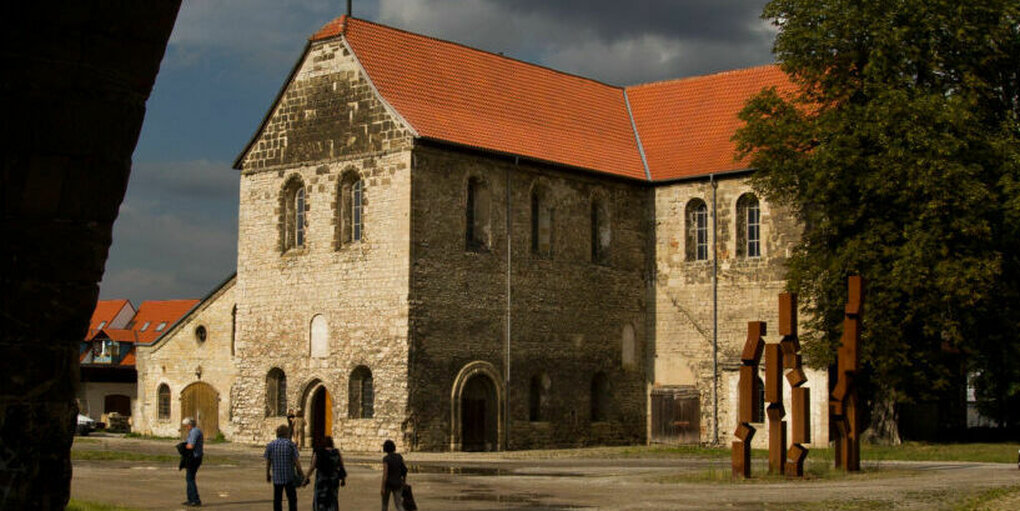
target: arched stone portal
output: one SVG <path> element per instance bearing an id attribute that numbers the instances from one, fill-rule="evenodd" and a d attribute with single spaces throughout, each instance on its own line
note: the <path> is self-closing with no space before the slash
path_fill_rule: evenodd
<path id="1" fill-rule="evenodd" d="M 217 391 L 209 384 L 202 382 L 195 382 L 188 386 L 182 391 L 180 396 L 182 417 L 193 417 L 206 438 L 214 438 L 219 434 L 218 421 L 218 410 L 219 396 Z"/>
<path id="2" fill-rule="evenodd" d="M 454 382 L 451 397 L 451 451 L 494 451 L 503 449 L 504 427 L 503 387 L 497 370 L 490 362 L 476 361 L 465 366 L 458 374 Z"/>
<path id="3" fill-rule="evenodd" d="M 323 384 L 319 383 L 311 385 L 305 404 L 305 413 L 308 437 L 306 440 L 311 440 L 313 446 L 318 445 L 317 441 L 324 437 L 333 435 L 333 402 L 332 395 Z"/>

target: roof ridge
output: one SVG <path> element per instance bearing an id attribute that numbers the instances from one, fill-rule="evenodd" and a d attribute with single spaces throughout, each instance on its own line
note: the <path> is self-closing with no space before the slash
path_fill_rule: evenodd
<path id="1" fill-rule="evenodd" d="M 778 63 L 773 63 L 760 65 L 743 68 L 726 70 L 713 73 L 660 80 L 630 85 L 623 87 L 625 89 L 634 89 L 652 86 L 711 78 L 742 73 L 760 69 L 778 67 Z"/>
<path id="2" fill-rule="evenodd" d="M 364 23 L 414 36 L 467 49 L 475 52 L 490 55 L 505 60 L 519 63 L 536 68 L 550 71 L 565 76 L 576 78 L 617 90 L 624 90 L 624 86 L 610 84 L 593 78 L 565 71 L 548 66 L 505 55 L 503 53 L 486 50 L 455 41 L 444 39 L 434 36 L 414 32 L 409 30 L 355 17 L 349 17 L 350 21 Z M 313 34 L 312 42 L 340 36 L 347 36 L 343 32 L 317 38 Z M 346 17 L 345 15 L 330 21 L 327 25 Z"/>

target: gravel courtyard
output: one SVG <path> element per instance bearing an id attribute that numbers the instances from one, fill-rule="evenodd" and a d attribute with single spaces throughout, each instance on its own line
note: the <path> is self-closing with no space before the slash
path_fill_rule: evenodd
<path id="1" fill-rule="evenodd" d="M 579 509 L 621 510 L 755 510 L 845 510 L 1020 509 L 1020 470 L 1013 464 L 945 462 L 884 462 L 879 465 L 865 463 L 866 472 L 855 476 L 797 481 L 767 478 L 734 483 L 718 475 L 728 473 L 728 461 L 692 458 L 620 456 L 612 449 L 573 452 L 411 453 L 405 457 L 412 473 L 408 476 L 421 510 L 556 510 Z M 184 510 L 184 473 L 177 470 L 173 442 L 112 437 L 79 438 L 74 446 L 79 458 L 96 458 L 108 451 L 110 460 L 75 459 L 71 497 L 149 510 Z M 197 476 L 204 507 L 219 510 L 271 509 L 272 486 L 265 482 L 261 447 L 238 444 L 206 445 L 206 460 Z M 378 510 L 381 453 L 343 453 L 349 476 L 347 486 L 340 491 L 341 510 Z M 311 508 L 311 486 L 299 490 L 299 509 Z M 302 465 L 307 469 L 311 451 L 302 451 Z"/>

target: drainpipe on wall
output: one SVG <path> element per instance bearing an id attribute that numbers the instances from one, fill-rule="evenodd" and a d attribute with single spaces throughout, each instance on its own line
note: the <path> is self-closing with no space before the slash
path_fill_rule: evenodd
<path id="1" fill-rule="evenodd" d="M 719 383 L 718 360 L 718 280 L 717 276 L 718 268 L 717 237 L 717 183 L 714 178 L 714 174 L 710 174 L 710 182 L 712 189 L 712 302 L 713 329 L 712 340 L 713 364 L 713 385 L 712 389 L 713 409 L 713 444 L 719 444 L 718 387 Z"/>

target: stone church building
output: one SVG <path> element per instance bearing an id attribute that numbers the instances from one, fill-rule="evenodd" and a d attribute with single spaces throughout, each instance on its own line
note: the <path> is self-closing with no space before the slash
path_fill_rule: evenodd
<path id="1" fill-rule="evenodd" d="M 198 416 L 207 433 L 245 442 L 267 441 L 290 409 L 305 417 L 307 439 L 331 434 L 344 449 L 375 450 L 389 437 L 405 450 L 491 450 L 657 442 L 728 442 L 735 426 L 737 368 L 748 320 L 776 321 L 786 256 L 800 231 L 792 217 L 755 196 L 745 180 L 751 170 L 735 158 L 731 140 L 743 102 L 764 87 L 792 87 L 774 65 L 621 88 L 495 54 L 353 18 L 341 17 L 314 34 L 256 133 L 235 164 L 241 177 L 237 272 L 155 342 L 139 348 L 136 430 L 161 435 L 175 435 L 182 416 Z M 828 443 L 825 372 L 810 372 L 813 443 Z"/>

